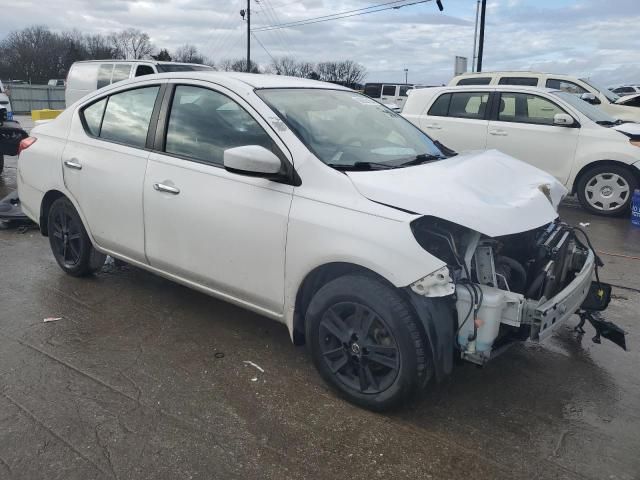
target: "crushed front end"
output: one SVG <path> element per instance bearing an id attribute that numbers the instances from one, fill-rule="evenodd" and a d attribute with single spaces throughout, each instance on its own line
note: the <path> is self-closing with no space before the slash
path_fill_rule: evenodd
<path id="1" fill-rule="evenodd" d="M 505 346 L 519 340 L 541 341 L 581 308 L 592 289 L 593 275 L 597 270 L 599 259 L 589 244 L 585 233 L 558 220 L 537 229 L 505 236 L 489 237 L 448 221 L 432 217 L 422 217 L 412 223 L 413 234 L 422 247 L 447 263 L 448 275 L 437 275 L 444 281 L 450 279 L 450 297 L 454 303 L 454 345 L 461 358 L 479 364 L 484 364 Z M 444 289 L 442 285 L 433 286 L 433 277 L 426 277 L 410 287 L 415 294 L 441 296 Z"/>

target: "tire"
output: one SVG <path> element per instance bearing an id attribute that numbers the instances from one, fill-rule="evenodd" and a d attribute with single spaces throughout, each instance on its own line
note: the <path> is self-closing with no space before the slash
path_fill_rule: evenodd
<path id="1" fill-rule="evenodd" d="M 83 225 L 82 220 L 71 202 L 64 196 L 54 201 L 48 213 L 48 236 L 53 255 L 59 265 L 67 274 L 77 277 L 87 276 L 96 272 L 102 267 L 107 257 L 95 249 L 92 244 Z"/>
<path id="2" fill-rule="evenodd" d="M 375 278 L 362 275 L 348 275 L 338 278 L 323 286 L 313 297 L 306 312 L 306 340 L 314 363 L 323 379 L 349 401 L 360 406 L 377 411 L 385 410 L 403 403 L 414 395 L 419 385 L 423 385 L 428 372 L 424 338 L 418 319 L 409 304 L 390 286 Z"/>
<path id="3" fill-rule="evenodd" d="M 638 188 L 638 180 L 630 170 L 623 166 L 611 165 L 603 165 L 591 168 L 581 175 L 577 184 L 577 195 L 582 206 L 591 213 L 603 216 L 619 216 L 628 212 L 634 189 Z"/>
<path id="4" fill-rule="evenodd" d="M 1 153 L 0 155 L 0 175 L 2 174 L 4 167 L 4 157 Z"/>

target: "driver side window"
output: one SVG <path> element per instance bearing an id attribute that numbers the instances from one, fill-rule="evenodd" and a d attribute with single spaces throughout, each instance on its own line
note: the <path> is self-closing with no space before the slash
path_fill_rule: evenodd
<path id="1" fill-rule="evenodd" d="M 164 151 L 169 154 L 185 157 L 204 163 L 223 166 L 224 151 L 230 148 L 257 144 L 277 153 L 277 148 L 269 136 L 248 112 L 230 98 L 220 93 L 201 87 L 180 85 L 176 87 L 169 117 Z"/>

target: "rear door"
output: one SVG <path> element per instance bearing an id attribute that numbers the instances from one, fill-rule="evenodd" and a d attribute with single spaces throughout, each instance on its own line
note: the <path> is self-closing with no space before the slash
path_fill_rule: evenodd
<path id="1" fill-rule="evenodd" d="M 448 92 L 440 94 L 430 106 L 425 115 L 421 117 L 420 126 L 430 137 L 441 142 L 446 146 L 460 152 L 483 149 L 486 147 L 488 122 L 487 117 L 490 92 L 479 90 L 470 92 Z"/>
<path id="2" fill-rule="evenodd" d="M 389 105 L 390 104 L 395 104 L 397 93 L 397 85 L 390 85 L 386 84 L 382 86 L 381 98 L 380 99 L 381 103 Z"/>
<path id="3" fill-rule="evenodd" d="M 246 145 L 259 145 L 271 150 L 284 161 L 290 161 L 289 153 L 268 125 L 237 95 L 221 87 L 214 89 L 210 83 L 178 84 L 159 122 L 167 131 L 157 133 L 156 152 L 151 154 L 144 184 L 144 207 L 147 257 L 152 266 L 213 290 L 223 297 L 232 298 L 270 312 L 282 313 L 284 294 L 284 270 L 286 231 L 293 190 L 292 186 L 230 172 L 222 166 L 225 149 Z"/>
<path id="4" fill-rule="evenodd" d="M 567 112 L 550 99 L 535 94 L 519 92 L 498 92 L 496 117 L 489 122 L 487 148 L 494 148 L 540 168 L 553 175 L 563 183 L 567 181 L 573 165 L 580 129 L 571 127 L 553 125 L 554 114 Z"/>
<path id="5" fill-rule="evenodd" d="M 82 108 L 74 117 L 68 140 L 63 155 L 64 182 L 79 208 L 96 243 L 104 249 L 140 262 L 146 262 L 144 251 L 144 229 L 142 211 L 142 190 L 149 152 L 147 148 L 149 128 L 154 112 L 159 109 L 158 95 L 162 83 L 156 82 L 131 89 L 122 90 L 100 99 Z"/>

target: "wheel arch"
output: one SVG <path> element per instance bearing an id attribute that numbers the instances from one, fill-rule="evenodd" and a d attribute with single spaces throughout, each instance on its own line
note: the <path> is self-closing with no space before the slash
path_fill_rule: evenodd
<path id="1" fill-rule="evenodd" d="M 576 194 L 580 180 L 588 171 L 594 168 L 605 166 L 614 166 L 624 168 L 630 172 L 636 179 L 640 184 L 640 171 L 629 164 L 621 161 L 611 160 L 598 160 L 589 163 L 581 168 L 576 175 L 573 182 L 571 193 Z"/>
<path id="2" fill-rule="evenodd" d="M 40 210 L 39 223 L 40 230 L 43 236 L 48 236 L 48 217 L 50 209 L 53 203 L 59 198 L 64 197 L 68 198 L 64 193 L 58 190 L 49 190 L 44 196 L 41 202 Z"/>

